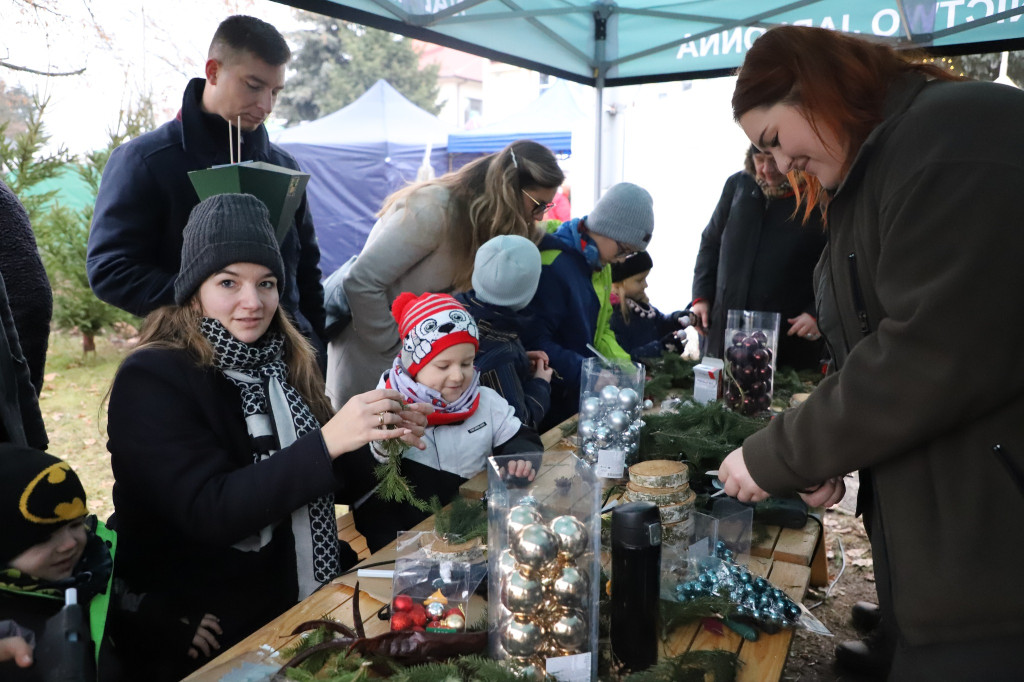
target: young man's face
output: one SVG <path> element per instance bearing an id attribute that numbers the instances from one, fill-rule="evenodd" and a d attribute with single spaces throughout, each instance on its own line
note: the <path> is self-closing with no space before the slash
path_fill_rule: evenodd
<path id="1" fill-rule="evenodd" d="M 85 524 L 85 516 L 64 525 L 53 533 L 48 540 L 33 546 L 10 561 L 9 566 L 35 578 L 50 581 L 57 581 L 70 577 L 83 553 L 87 540 L 87 530 Z"/>
<path id="2" fill-rule="evenodd" d="M 203 99 L 204 108 L 210 112 L 217 114 L 233 125 L 240 123 L 243 130 L 249 132 L 260 126 L 271 113 L 285 81 L 285 65 L 273 66 L 247 51 L 234 53 L 222 60 L 210 59 L 206 65 L 207 84 Z"/>

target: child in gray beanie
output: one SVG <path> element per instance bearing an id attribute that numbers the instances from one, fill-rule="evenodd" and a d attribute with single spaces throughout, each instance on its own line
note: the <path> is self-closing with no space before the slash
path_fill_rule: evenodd
<path id="1" fill-rule="evenodd" d="M 526 351 L 520 339 L 520 329 L 531 324 L 532 318 L 523 310 L 533 297 L 538 285 L 541 272 L 541 255 L 535 244 L 522 236 L 507 235 L 491 238 L 476 253 L 472 278 L 473 290 L 454 296 L 476 319 L 479 333 L 479 347 L 475 362 L 482 384 L 498 392 L 515 410 L 516 416 L 527 426 L 537 430 L 550 405 L 552 368 L 548 365 L 548 355 L 542 351 Z"/>
<path id="2" fill-rule="evenodd" d="M 544 236 L 539 244 L 543 265 L 538 289 L 528 308 L 537 321 L 524 329 L 523 341 L 526 346 L 545 351 L 556 374 L 552 383 L 551 406 L 540 430 L 551 428 L 578 411 L 580 379 L 583 360 L 594 355 L 588 346 L 593 346 L 603 355 L 613 360 L 630 361 L 630 355 L 618 343 L 609 323 L 612 316 L 610 299 L 612 279 L 610 263 L 621 261 L 636 252 L 645 251 L 653 234 L 654 218 L 652 197 L 646 190 L 632 183 L 619 183 L 609 189 L 586 217 L 565 222 L 552 233 Z"/>

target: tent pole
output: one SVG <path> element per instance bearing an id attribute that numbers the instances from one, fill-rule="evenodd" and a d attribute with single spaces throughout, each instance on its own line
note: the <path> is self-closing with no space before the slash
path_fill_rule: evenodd
<path id="1" fill-rule="evenodd" d="M 592 15 L 594 19 L 594 64 L 596 97 L 595 144 L 595 164 L 594 193 L 593 200 L 595 204 L 600 197 L 600 192 L 602 184 L 602 155 L 603 91 L 607 66 L 606 57 L 607 23 L 613 8 L 608 4 L 597 4 Z"/>

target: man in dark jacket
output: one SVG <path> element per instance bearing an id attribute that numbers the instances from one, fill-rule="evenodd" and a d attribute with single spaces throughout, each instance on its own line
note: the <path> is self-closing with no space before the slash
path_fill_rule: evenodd
<path id="1" fill-rule="evenodd" d="M 752 147 L 747 150 L 745 169 L 729 178 L 711 220 L 703 233 L 694 271 L 692 308 L 696 328 L 706 334 L 705 355 L 721 358 L 728 309 L 779 312 L 782 318 L 777 363 L 800 369 L 819 367 L 822 345 L 815 318 L 813 272 L 825 243 L 825 237 L 817 216 L 803 224 L 801 216 L 794 216 L 797 201 L 785 175 L 780 173 L 771 155 L 758 153 Z"/>
<path id="2" fill-rule="evenodd" d="M 205 69 L 206 78 L 193 78 L 186 88 L 181 109 L 176 119 L 115 149 L 104 170 L 88 244 L 87 269 L 91 287 L 98 297 L 140 317 L 174 300 L 174 279 L 179 268 L 183 229 L 198 198 L 187 172 L 230 162 L 228 138 L 235 139 L 237 123 L 241 130 L 241 161 L 262 161 L 298 170 L 297 162 L 285 151 L 270 142 L 264 123 L 284 85 L 285 69 L 291 53 L 281 34 L 273 26 L 253 17 L 233 16 L 221 23 L 213 39 Z M 295 214 L 295 222 L 280 245 L 286 273 L 280 304 L 321 351 L 324 325 L 323 294 L 320 283 L 319 248 L 305 197 Z"/>

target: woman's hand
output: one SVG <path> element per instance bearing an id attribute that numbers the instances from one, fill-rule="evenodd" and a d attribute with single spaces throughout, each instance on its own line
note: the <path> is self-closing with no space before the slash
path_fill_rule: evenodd
<path id="1" fill-rule="evenodd" d="M 709 317 L 710 307 L 707 301 L 699 301 L 694 303 L 690 307 L 692 324 L 700 334 L 705 335 L 710 326 Z"/>
<path id="2" fill-rule="evenodd" d="M 814 507 L 821 506 L 828 508 L 838 504 L 843 498 L 846 491 L 845 482 L 843 477 L 836 477 L 827 480 L 814 490 L 798 493 L 809 507 Z"/>
<path id="3" fill-rule="evenodd" d="M 726 457 L 720 466 L 718 478 L 722 482 L 725 494 L 742 502 L 757 502 L 767 499 L 770 495 L 756 484 L 748 471 L 744 461 L 742 447 L 735 450 Z"/>
<path id="4" fill-rule="evenodd" d="M 406 404 L 400 393 L 392 389 L 378 389 L 352 397 L 321 430 L 329 454 L 333 459 L 344 453 L 353 451 L 373 441 L 400 438 L 408 444 L 423 449 L 426 445 L 420 440 L 427 424 L 426 415 L 433 411 L 433 407 L 423 403 Z"/>
<path id="5" fill-rule="evenodd" d="M 188 651 L 188 656 L 193 659 L 197 659 L 201 652 L 206 658 L 210 658 L 213 653 L 221 648 L 216 636 L 224 634 L 219 624 L 219 618 L 211 614 L 207 613 L 203 617 L 197 628 Z"/>
<path id="6" fill-rule="evenodd" d="M 813 316 L 807 313 L 801 313 L 799 316 L 787 319 L 791 326 L 787 333 L 788 336 L 797 336 L 811 341 L 815 341 L 819 339 L 821 335 L 815 319 Z"/>
<path id="7" fill-rule="evenodd" d="M 22 668 L 26 668 L 32 665 L 33 661 L 33 647 L 22 636 L 14 636 L 0 639 L 0 662 L 9 661 L 13 660 L 18 667 Z"/>
<path id="8" fill-rule="evenodd" d="M 530 361 L 532 373 L 534 378 L 540 378 L 550 383 L 554 370 L 550 367 L 548 355 L 543 351 L 537 351 L 527 351 L 527 356 Z"/>

